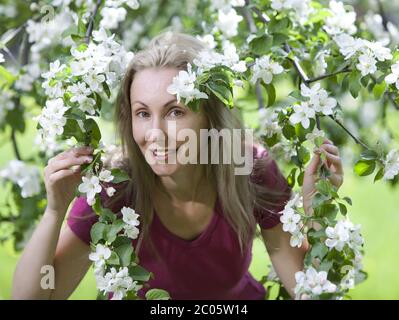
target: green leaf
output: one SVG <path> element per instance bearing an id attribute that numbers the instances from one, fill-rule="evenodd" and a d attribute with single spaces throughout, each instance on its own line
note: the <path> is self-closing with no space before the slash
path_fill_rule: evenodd
<path id="1" fill-rule="evenodd" d="M 304 173 L 304 171 L 300 172 L 300 173 L 297 178 L 298 185 L 301 186 L 303 185 Z"/>
<path id="2" fill-rule="evenodd" d="M 80 18 L 82 17 L 79 17 L 78 24 L 78 34 L 82 36 L 83 38 L 85 35 L 86 31 L 86 27 L 82 19 Z"/>
<path id="3" fill-rule="evenodd" d="M 5 119 L 8 124 L 17 131 L 23 133 L 25 132 L 25 123 L 24 114 L 21 108 L 15 108 L 13 109 L 8 111 L 6 115 L 6 119 Z M 1 109 L 4 106 L 0 106 Z"/>
<path id="4" fill-rule="evenodd" d="M 380 83 L 375 85 L 373 89 L 373 93 L 375 98 L 378 99 L 380 99 L 383 93 L 385 92 L 386 88 L 386 82 L 384 81 Z"/>
<path id="5" fill-rule="evenodd" d="M 108 98 L 112 97 L 111 96 L 111 92 L 109 87 L 105 81 L 101 83 L 103 84 L 102 85 L 105 92 Z"/>
<path id="6" fill-rule="evenodd" d="M 329 182 L 325 179 L 320 179 L 316 184 L 316 188 L 320 193 L 324 195 L 329 196 L 331 192 L 331 187 Z"/>
<path id="7" fill-rule="evenodd" d="M 378 172 L 377 173 L 374 178 L 374 182 L 378 181 L 378 180 L 382 179 L 382 178 L 384 175 L 384 168 L 380 168 Z"/>
<path id="8" fill-rule="evenodd" d="M 268 84 L 267 84 L 262 81 L 261 82 L 262 84 L 265 88 L 267 92 L 268 96 L 268 100 L 267 107 L 269 107 L 273 105 L 276 99 L 276 91 L 274 85 L 272 83 Z"/>
<path id="9" fill-rule="evenodd" d="M 287 178 L 287 182 L 290 187 L 293 188 L 295 185 L 295 177 L 297 169 L 295 166 L 291 171 Z"/>
<path id="10" fill-rule="evenodd" d="M 99 128 L 97 124 L 94 119 L 90 118 L 84 121 L 84 127 L 86 132 L 88 136 L 87 137 L 86 145 L 90 145 L 94 147 L 98 147 L 99 142 L 101 139 L 101 133 Z"/>
<path id="11" fill-rule="evenodd" d="M 328 252 L 328 247 L 322 242 L 317 242 L 312 246 L 311 250 L 311 254 L 312 258 L 316 258 L 317 257 L 321 259 L 321 260 L 325 257 Z"/>
<path id="12" fill-rule="evenodd" d="M 126 243 L 128 244 L 123 244 L 118 247 L 115 248 L 115 251 L 119 257 L 121 266 L 125 267 L 129 266 L 129 265 L 131 261 L 133 250 L 132 244 L 130 243 Z"/>
<path id="13" fill-rule="evenodd" d="M 270 53 L 270 50 L 273 44 L 273 37 L 269 35 L 262 35 L 262 36 L 252 39 L 249 45 L 250 50 L 255 54 L 260 56 L 265 55 Z"/>
<path id="14" fill-rule="evenodd" d="M 206 86 L 214 95 L 223 103 L 231 108 L 232 106 L 233 108 L 233 96 L 229 88 L 225 87 L 224 85 L 220 85 L 213 82 L 208 82 Z"/>
<path id="15" fill-rule="evenodd" d="M 291 92 L 290 91 L 289 96 L 290 96 L 296 99 L 296 100 L 303 101 L 306 99 L 302 96 L 300 91 L 299 90 L 295 90 Z"/>
<path id="16" fill-rule="evenodd" d="M 168 300 L 170 299 L 170 295 L 169 294 L 166 290 L 153 288 L 153 289 L 148 290 L 145 295 L 146 299 L 149 300 Z"/>
<path id="17" fill-rule="evenodd" d="M 71 34 L 71 37 L 75 43 L 79 43 L 84 41 L 85 38 L 83 38 L 85 37 L 77 34 Z"/>
<path id="18" fill-rule="evenodd" d="M 303 164 L 306 164 L 309 160 L 310 159 L 310 155 L 309 151 L 305 147 L 301 145 L 298 149 L 298 151 L 297 153 L 299 161 Z"/>
<path id="19" fill-rule="evenodd" d="M 62 136 L 65 138 L 69 138 L 74 137 L 77 141 L 78 142 L 84 142 L 86 138 L 85 134 L 80 127 L 77 120 L 73 118 L 68 118 L 66 122 Z M 71 117 L 73 116 L 71 112 L 70 114 Z"/>
<path id="20" fill-rule="evenodd" d="M 92 241 L 95 244 L 97 244 L 99 240 L 103 238 L 104 234 L 104 229 L 105 231 L 106 226 L 104 223 L 98 222 L 96 223 L 95 223 L 91 229 L 90 233 Z"/>
<path id="21" fill-rule="evenodd" d="M 123 220 L 119 219 L 113 222 L 112 225 L 108 226 L 109 227 L 106 233 L 107 233 L 106 235 L 107 241 L 111 243 L 115 240 L 117 235 L 122 229 L 124 224 Z"/>
<path id="22" fill-rule="evenodd" d="M 267 26 L 268 30 L 269 33 L 282 32 L 289 26 L 289 19 L 286 17 L 285 17 L 281 19 L 271 19 Z"/>
<path id="23" fill-rule="evenodd" d="M 362 152 L 360 156 L 363 160 L 374 160 L 378 159 L 378 153 L 372 150 L 366 150 Z"/>
<path id="24" fill-rule="evenodd" d="M 101 213 L 99 220 L 102 222 L 106 222 L 111 224 L 115 221 L 117 217 L 116 216 L 110 209 L 106 208 L 102 208 Z"/>
<path id="25" fill-rule="evenodd" d="M 293 126 L 287 123 L 283 128 L 282 131 L 283 134 L 286 139 L 290 140 L 295 137 L 296 134 L 295 129 Z"/>
<path id="26" fill-rule="evenodd" d="M 130 274 L 132 276 L 133 280 L 143 281 L 146 282 L 150 279 L 151 275 L 151 272 L 149 272 L 145 269 L 142 267 L 138 265 L 134 266 L 129 268 Z"/>
<path id="27" fill-rule="evenodd" d="M 352 200 L 348 197 L 343 197 L 342 199 L 348 203 L 350 205 L 352 205 Z"/>
<path id="28" fill-rule="evenodd" d="M 341 203 L 338 203 L 340 211 L 342 215 L 346 216 L 347 212 L 347 209 L 345 205 Z"/>
<path id="29" fill-rule="evenodd" d="M 357 71 L 353 71 L 350 73 L 349 80 L 349 88 L 350 92 L 353 97 L 353 98 L 357 98 L 358 95 L 361 88 L 359 81 L 359 72 Z"/>
<path id="30" fill-rule="evenodd" d="M 120 263 L 120 260 L 117 254 L 116 254 L 113 250 L 109 259 L 107 259 L 107 263 L 111 264 L 112 265 L 118 265 L 119 267 Z"/>
<path id="31" fill-rule="evenodd" d="M 130 178 L 128 174 L 124 171 L 118 168 L 114 168 L 116 169 L 112 169 L 111 172 L 112 176 L 114 176 L 114 179 L 111 181 L 116 184 L 126 181 L 130 180 Z"/>
<path id="32" fill-rule="evenodd" d="M 7 69 L 0 65 L 0 84 L 3 84 L 8 86 L 8 87 L 12 85 L 12 83 L 16 80 L 17 76 L 16 78 L 11 72 L 10 73 Z"/>
<path id="33" fill-rule="evenodd" d="M 354 167 L 354 172 L 360 176 L 366 176 L 372 174 L 376 166 L 375 161 L 371 160 L 358 160 Z"/>

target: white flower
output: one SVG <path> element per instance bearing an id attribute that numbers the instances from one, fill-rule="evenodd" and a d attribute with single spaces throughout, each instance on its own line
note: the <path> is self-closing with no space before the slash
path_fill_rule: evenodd
<path id="1" fill-rule="evenodd" d="M 327 272 L 323 271 L 317 272 L 313 267 L 309 267 L 306 272 L 300 271 L 301 272 L 296 272 L 295 277 L 296 281 L 296 285 L 295 289 L 296 299 L 310 299 L 318 296 L 324 293 L 333 293 L 337 290 L 336 286 L 327 279 Z"/>
<path id="2" fill-rule="evenodd" d="M 366 76 L 366 75 L 375 73 L 377 70 L 376 64 L 376 60 L 371 56 L 367 54 L 363 54 L 359 56 L 358 60 L 359 62 L 356 66 L 359 71 L 361 71 L 362 76 Z"/>
<path id="3" fill-rule="evenodd" d="M 338 46 L 341 53 L 345 58 L 345 60 L 346 60 L 350 58 L 354 55 L 362 48 L 364 44 L 362 40 L 360 39 L 356 39 L 349 35 L 345 33 L 337 35 L 334 39 L 335 41 Z"/>
<path id="4" fill-rule="evenodd" d="M 111 197 L 115 194 L 116 190 L 116 189 L 112 187 L 108 187 L 106 190 L 107 195 L 110 197 Z"/>
<path id="5" fill-rule="evenodd" d="M 329 97 L 327 91 L 321 88 L 319 83 L 317 83 L 311 87 L 307 87 L 303 82 L 301 85 L 301 95 L 309 98 L 309 106 L 314 109 L 314 111 L 323 113 L 324 115 L 328 115 L 333 114 L 333 109 L 337 106 L 337 101 L 333 98 Z"/>
<path id="6" fill-rule="evenodd" d="M 337 101 L 333 98 L 328 96 L 328 92 L 323 89 L 321 89 L 319 93 L 315 96 L 311 97 L 310 102 L 311 106 L 313 107 L 316 112 L 320 112 L 324 114 L 325 115 L 329 115 L 333 114 L 333 110 L 336 106 L 337 105 Z"/>
<path id="7" fill-rule="evenodd" d="M 315 76 L 319 76 L 325 74 L 328 65 L 325 60 L 325 57 L 327 53 L 328 55 L 328 51 L 320 51 L 315 57 L 314 72 Z"/>
<path id="8" fill-rule="evenodd" d="M 270 84 L 272 82 L 273 76 L 273 75 L 282 73 L 284 71 L 283 67 L 279 64 L 270 59 L 270 56 L 264 56 L 260 58 L 256 58 L 252 73 L 251 81 L 253 84 L 256 83 L 257 79 L 262 79 L 266 84 Z"/>
<path id="9" fill-rule="evenodd" d="M 63 132 L 63 128 L 66 123 L 66 119 L 64 116 L 64 114 L 69 108 L 65 106 L 62 99 L 59 98 L 54 100 L 47 100 L 46 105 L 43 109 L 40 115 L 36 118 L 43 129 L 44 136 L 51 136 L 53 137 L 57 135 L 61 135 Z"/>
<path id="10" fill-rule="evenodd" d="M 111 171 L 107 170 L 102 170 L 99 175 L 99 179 L 102 181 L 107 182 L 111 182 L 114 178 L 114 176 L 112 176 Z"/>
<path id="11" fill-rule="evenodd" d="M 238 26 L 239 22 L 243 20 L 243 17 L 237 14 L 236 10 L 230 7 L 226 8 L 218 11 L 218 19 L 215 24 L 218 29 L 228 38 L 230 38 L 237 35 L 238 33 Z"/>
<path id="12" fill-rule="evenodd" d="M 309 103 L 307 102 L 302 102 L 302 103 L 298 105 L 298 104 L 293 106 L 294 112 L 290 117 L 289 119 L 291 123 L 295 125 L 295 124 L 299 123 L 306 129 L 309 127 L 310 123 L 310 118 L 314 118 L 315 116 L 315 110 L 309 107 Z"/>
<path id="13" fill-rule="evenodd" d="M 92 91 L 94 91 L 99 92 L 101 83 L 105 81 L 105 76 L 102 74 L 97 74 L 93 72 L 91 72 L 88 74 L 83 76 L 83 80 L 87 83 Z"/>
<path id="14" fill-rule="evenodd" d="M 123 216 L 123 221 L 128 225 L 134 226 L 138 226 L 140 224 L 139 220 L 138 222 L 139 214 L 136 214 L 134 209 L 127 207 L 123 207 L 121 210 L 121 212 Z"/>
<path id="15" fill-rule="evenodd" d="M 125 20 L 127 12 L 125 8 L 121 7 L 117 8 L 109 7 L 105 7 L 101 10 L 101 14 L 102 18 L 100 22 L 100 26 L 103 28 L 108 29 L 114 29 L 118 27 L 119 22 Z"/>
<path id="16" fill-rule="evenodd" d="M 94 176 L 88 177 L 85 176 L 81 178 L 83 182 L 79 185 L 78 190 L 82 193 L 86 193 L 87 199 L 87 203 L 92 206 L 95 202 L 95 198 L 96 194 L 101 192 L 102 188 L 100 185 L 100 181 L 98 177 Z"/>
<path id="17" fill-rule="evenodd" d="M 138 237 L 139 233 L 139 229 L 137 227 L 130 225 L 125 225 L 124 227 L 124 231 L 125 231 L 124 235 L 131 239 L 136 239 Z"/>
<path id="18" fill-rule="evenodd" d="M 356 270 L 356 268 L 350 265 L 344 265 L 341 269 L 341 273 L 345 274 L 346 275 L 342 278 L 339 287 L 340 285 L 340 290 L 344 290 L 353 289 L 355 286 L 356 282 L 356 278 L 358 274 L 358 270 Z"/>
<path id="19" fill-rule="evenodd" d="M 7 179 L 16 184 L 20 187 L 21 191 L 21 196 L 24 198 L 28 198 L 40 193 L 40 172 L 38 168 L 27 164 L 21 161 L 17 160 L 11 160 L 7 165 L 7 166 L 0 171 L 0 178 Z"/>
<path id="20" fill-rule="evenodd" d="M 42 77 L 46 79 L 51 79 L 55 77 L 58 72 L 60 72 L 65 69 L 66 66 L 63 63 L 62 66 L 59 60 L 53 61 L 55 62 L 50 63 L 50 70 L 47 72 L 42 74 Z"/>
<path id="21" fill-rule="evenodd" d="M 4 55 L 0 53 L 0 63 L 1 63 L 5 62 Z"/>
<path id="22" fill-rule="evenodd" d="M 290 246 L 293 247 L 301 247 L 303 242 L 305 238 L 303 233 L 298 230 L 293 233 L 290 239 Z"/>
<path id="23" fill-rule="evenodd" d="M 118 271 L 113 267 L 104 276 L 100 275 L 96 276 L 97 288 L 105 293 L 113 293 L 112 300 L 122 300 L 126 296 L 127 292 L 132 290 L 136 292 L 142 288 L 142 285 L 138 285 L 137 281 L 133 281 L 133 279 L 129 276 L 129 272 L 127 267 L 120 268 Z"/>
<path id="24" fill-rule="evenodd" d="M 349 244 L 350 238 L 350 234 L 352 227 L 353 229 L 353 225 L 350 221 L 346 220 L 340 220 L 342 221 L 338 221 L 335 227 L 327 227 L 326 230 L 326 234 L 328 238 L 325 241 L 326 246 L 330 248 L 330 249 L 334 248 L 339 251 L 342 251 L 345 245 Z"/>
<path id="25" fill-rule="evenodd" d="M 217 45 L 216 41 L 215 41 L 213 36 L 211 34 L 207 34 L 203 36 L 196 36 L 197 40 L 198 39 L 207 45 L 209 49 L 214 49 Z"/>
<path id="26" fill-rule="evenodd" d="M 356 13 L 353 11 L 346 11 L 342 2 L 338 2 L 333 0 L 329 2 L 329 8 L 330 16 L 326 18 L 325 23 L 325 28 L 327 32 L 331 35 L 339 34 L 345 32 L 351 34 L 355 33 L 357 29 L 355 25 L 356 17 Z"/>
<path id="27" fill-rule="evenodd" d="M 111 255 L 111 250 L 107 247 L 101 244 L 97 244 L 95 250 L 96 251 L 89 254 L 89 259 L 94 262 L 97 269 L 102 268 L 105 264 L 107 259 L 109 259 Z"/>
<path id="28" fill-rule="evenodd" d="M 283 214 L 280 218 L 280 220 L 283 224 L 283 230 L 286 232 L 294 233 L 298 228 L 298 222 L 299 224 L 301 218 L 299 214 L 296 214 L 294 210 L 291 208 L 287 208 L 283 210 Z"/>
<path id="29" fill-rule="evenodd" d="M 285 9 L 286 10 L 294 10 L 295 17 L 295 21 L 299 19 L 298 23 L 304 23 L 306 20 L 308 16 L 313 10 L 311 6 L 310 5 L 310 0 L 272 0 L 271 5 L 271 7 L 275 10 L 280 11 Z"/>
<path id="30" fill-rule="evenodd" d="M 385 80 L 387 84 L 391 84 L 395 83 L 396 88 L 399 90 L 399 62 L 397 62 L 391 66 L 391 69 L 392 73 L 386 76 L 385 79 Z"/>
<path id="31" fill-rule="evenodd" d="M 91 92 L 89 88 L 88 88 L 85 82 L 78 82 L 68 87 L 67 90 L 72 94 L 71 101 L 72 102 L 80 102 L 92 93 Z"/>
<path id="32" fill-rule="evenodd" d="M 84 112 L 86 112 L 90 114 L 91 115 L 95 115 L 95 109 L 96 101 L 93 99 L 91 98 L 85 97 L 80 101 L 79 105 L 79 109 L 80 109 Z"/>
<path id="33" fill-rule="evenodd" d="M 208 96 L 194 87 L 194 83 L 196 79 L 196 73 L 191 71 L 191 64 L 188 64 L 188 71 L 181 70 L 178 75 L 173 78 L 172 84 L 168 86 L 167 91 L 169 93 L 177 96 L 177 100 L 179 103 L 181 98 L 186 98 L 185 103 L 188 104 L 191 100 L 196 99 L 204 99 L 208 98 Z"/>
<path id="34" fill-rule="evenodd" d="M 383 179 L 386 180 L 392 180 L 399 172 L 399 154 L 398 150 L 395 149 L 390 151 L 387 155 L 385 160 L 384 161 L 384 174 Z"/>

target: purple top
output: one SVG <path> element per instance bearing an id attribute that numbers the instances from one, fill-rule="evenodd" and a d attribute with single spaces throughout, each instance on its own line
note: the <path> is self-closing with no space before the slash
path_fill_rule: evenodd
<path id="1" fill-rule="evenodd" d="M 220 300 L 264 300 L 266 292 L 265 288 L 253 278 L 248 269 L 252 258 L 252 239 L 247 247 L 242 257 L 240 249 L 238 238 L 234 231 L 225 218 L 219 200 L 215 206 L 213 217 L 205 230 L 198 237 L 191 241 L 185 240 L 170 232 L 162 223 L 154 211 L 154 218 L 149 230 L 153 242 L 162 258 L 162 261 L 155 259 L 149 248 L 144 242 L 139 254 L 140 265 L 154 274 L 154 278 L 149 281 L 150 288 L 143 287 L 138 293 L 140 297 L 144 298 L 145 292 L 151 288 L 167 289 L 172 299 L 179 300 L 201 299 Z M 68 226 L 86 244 L 90 244 L 90 228 L 97 221 L 98 217 L 90 214 L 94 212 L 83 197 L 78 197 L 74 203 L 67 220 Z M 279 170 L 273 159 L 264 171 L 253 174 L 255 183 L 260 183 L 274 190 L 285 191 L 290 190 L 284 177 Z M 289 196 L 279 201 L 278 206 L 271 207 L 266 210 L 254 210 L 254 214 L 259 225 L 264 229 L 272 228 L 280 223 L 278 212 L 282 210 Z M 254 158 L 267 157 L 267 150 L 262 147 L 254 148 Z M 137 242 L 137 238 L 131 242 L 134 247 Z M 89 214 L 90 218 L 81 217 Z"/>

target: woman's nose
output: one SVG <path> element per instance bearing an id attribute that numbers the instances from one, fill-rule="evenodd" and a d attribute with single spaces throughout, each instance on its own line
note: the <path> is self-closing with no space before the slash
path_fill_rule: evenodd
<path id="1" fill-rule="evenodd" d="M 150 128 L 148 128 L 145 134 L 145 137 L 146 141 L 151 142 L 164 142 L 166 139 L 166 134 L 162 125 L 161 121 L 157 119 L 154 119 Z"/>

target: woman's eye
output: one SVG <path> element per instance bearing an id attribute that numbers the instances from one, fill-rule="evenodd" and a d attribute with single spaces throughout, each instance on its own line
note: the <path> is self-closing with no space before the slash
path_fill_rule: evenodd
<path id="1" fill-rule="evenodd" d="M 171 116 L 176 117 L 183 115 L 184 113 L 183 111 L 176 109 L 175 109 L 171 111 L 170 114 Z"/>
<path id="2" fill-rule="evenodd" d="M 136 115 L 141 118 L 144 118 L 149 117 L 149 113 L 144 111 L 141 111 L 136 114 Z"/>

